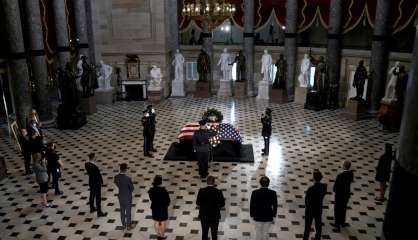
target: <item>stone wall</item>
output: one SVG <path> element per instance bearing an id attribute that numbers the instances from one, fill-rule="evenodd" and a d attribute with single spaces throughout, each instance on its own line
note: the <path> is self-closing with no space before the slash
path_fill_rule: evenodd
<path id="1" fill-rule="evenodd" d="M 342 53 L 341 67 L 340 82 L 340 107 L 344 106 L 348 96 L 349 86 L 349 80 L 350 72 L 355 69 L 360 60 L 364 60 L 366 68 L 369 66 L 371 52 L 366 50 L 343 50 Z M 255 58 L 254 75 L 255 83 L 254 85 L 257 89 L 258 83 L 261 79 L 261 59 L 264 49 L 267 49 L 272 56 L 274 63 L 278 58 L 280 53 L 284 54 L 284 47 L 264 46 L 255 46 Z M 310 49 L 314 58 L 319 58 L 319 56 L 326 56 L 326 48 L 310 48 L 298 47 L 298 53 L 296 71 L 296 78 L 300 72 L 300 64 L 304 54 L 309 52 Z M 199 46 L 182 45 L 181 50 L 185 57 L 186 61 L 191 62 L 196 61 L 201 47 Z M 393 66 L 395 61 L 399 61 L 406 66 L 408 72 L 411 58 L 411 54 L 403 53 L 391 53 L 390 55 L 389 66 Z M 224 47 L 228 48 L 229 52 L 235 54 L 243 48 L 239 45 L 215 45 L 213 54 L 214 54 L 215 67 L 218 61 Z M 213 71 L 212 93 L 215 94 L 219 87 L 219 81 L 221 72 L 218 66 L 211 70 Z M 195 88 L 195 81 L 186 80 L 186 91 L 189 93 L 193 92 Z M 295 78 L 296 86 L 298 86 L 297 80 Z"/>
<path id="2" fill-rule="evenodd" d="M 141 79 L 149 79 L 149 68 L 154 64 L 160 67 L 164 76 L 163 82 L 164 86 L 164 95 L 167 96 L 170 91 L 168 74 L 169 70 L 167 38 L 166 12 L 167 2 L 163 0 L 96 0 L 95 5 L 98 11 L 98 21 L 100 32 L 99 38 L 101 43 L 102 59 L 110 65 L 120 67 L 122 71 L 122 79 L 126 79 L 126 69 L 125 62 L 127 54 L 134 54 L 138 55 L 141 61 Z"/>

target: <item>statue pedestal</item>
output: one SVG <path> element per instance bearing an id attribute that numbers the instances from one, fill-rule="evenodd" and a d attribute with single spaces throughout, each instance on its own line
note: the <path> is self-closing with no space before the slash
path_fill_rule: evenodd
<path id="1" fill-rule="evenodd" d="M 256 98 L 258 100 L 268 100 L 270 99 L 270 95 L 269 93 L 270 89 L 270 85 L 269 82 L 263 80 L 259 82 L 258 87 L 258 94 Z"/>
<path id="2" fill-rule="evenodd" d="M 272 89 L 271 91 L 271 95 L 270 102 L 274 103 L 278 103 L 280 104 L 285 103 L 289 102 L 288 101 L 287 91 L 284 89 Z"/>
<path id="3" fill-rule="evenodd" d="M 245 81 L 236 81 L 234 84 L 234 97 L 240 99 L 244 98 L 248 95 L 246 95 L 246 90 L 247 82 Z"/>
<path id="4" fill-rule="evenodd" d="M 158 89 L 160 90 L 156 89 L 148 89 L 148 101 L 155 103 L 159 103 L 162 100 L 163 94 L 162 88 Z"/>
<path id="5" fill-rule="evenodd" d="M 83 112 L 90 115 L 97 112 L 96 100 L 95 96 L 91 96 L 91 97 L 84 98 L 80 98 L 80 108 L 81 112 Z"/>
<path id="6" fill-rule="evenodd" d="M 194 95 L 195 98 L 209 98 L 211 96 L 210 91 L 210 87 L 209 82 L 197 81 L 196 85 L 196 89 Z"/>
<path id="7" fill-rule="evenodd" d="M 307 93 L 306 98 L 306 102 L 304 106 L 305 109 L 313 110 L 318 111 L 326 109 L 326 96 L 323 92 L 317 91 L 311 91 Z"/>
<path id="8" fill-rule="evenodd" d="M 352 120 L 359 120 L 367 118 L 367 109 L 365 101 L 362 100 L 358 101 L 357 100 L 349 99 L 346 104 L 345 110 L 344 111 L 342 115 L 347 118 L 351 119 Z"/>
<path id="9" fill-rule="evenodd" d="M 306 101 L 307 92 L 307 88 L 301 87 L 296 87 L 295 90 L 295 96 L 294 101 L 295 103 L 304 105 Z"/>
<path id="10" fill-rule="evenodd" d="M 379 122 L 383 125 L 383 129 L 385 130 L 392 131 L 394 132 L 399 131 L 401 123 L 402 116 L 401 115 L 401 109 L 400 109 L 398 104 L 396 103 L 388 103 L 381 101 L 380 106 L 378 113 L 378 118 Z"/>
<path id="11" fill-rule="evenodd" d="M 179 81 L 173 80 L 172 83 L 171 93 L 171 97 L 185 97 L 186 95 L 184 89 L 184 83 L 183 81 Z"/>
<path id="12" fill-rule="evenodd" d="M 95 91 L 96 103 L 99 104 L 110 104 L 114 103 L 114 96 L 113 92 L 114 88 L 112 87 L 113 88 L 105 89 L 98 89 Z"/>
<path id="13" fill-rule="evenodd" d="M 218 88 L 217 96 L 224 97 L 230 97 L 232 96 L 231 85 L 231 81 L 225 81 L 221 80 L 220 83 L 219 90 Z"/>

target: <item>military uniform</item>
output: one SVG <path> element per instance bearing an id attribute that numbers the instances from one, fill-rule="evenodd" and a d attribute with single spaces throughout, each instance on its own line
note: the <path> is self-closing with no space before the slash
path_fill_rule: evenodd
<path id="1" fill-rule="evenodd" d="M 152 133 L 151 124 L 151 120 L 149 116 L 145 115 L 144 115 L 141 120 L 143 127 L 144 146 L 143 150 L 144 152 L 144 156 L 146 156 L 153 157 L 151 153 L 150 154 L 151 148 L 151 139 Z"/>
<path id="2" fill-rule="evenodd" d="M 200 129 L 196 131 L 195 130 L 193 137 L 193 148 L 197 158 L 199 171 L 199 175 L 203 178 L 207 176 L 208 174 L 208 163 L 210 155 L 210 145 L 209 140 L 212 135 L 213 134 L 209 131 L 204 129 Z"/>
<path id="3" fill-rule="evenodd" d="M 147 106 L 147 110 L 149 114 L 150 122 L 151 133 L 150 138 L 150 151 L 156 152 L 156 149 L 154 147 L 154 140 L 156 129 L 156 115 L 155 111 L 153 111 L 152 105 L 148 105 L 150 106 Z"/>
<path id="4" fill-rule="evenodd" d="M 264 149 L 262 149 L 262 153 L 263 157 L 264 155 L 268 156 L 269 154 L 269 146 L 270 138 L 272 130 L 271 122 L 272 120 L 271 115 L 271 111 L 270 109 L 266 109 L 266 113 L 262 116 L 261 120 L 262 126 L 262 135 L 264 142 Z"/>

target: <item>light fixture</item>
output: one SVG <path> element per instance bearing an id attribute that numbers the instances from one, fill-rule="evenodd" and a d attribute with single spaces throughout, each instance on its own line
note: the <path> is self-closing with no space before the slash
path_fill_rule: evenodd
<path id="1" fill-rule="evenodd" d="M 236 5 L 226 0 L 188 0 L 184 5 L 182 11 L 182 15 L 196 21 L 200 21 L 207 24 L 209 32 L 210 31 L 215 28 L 227 19 L 231 17 L 235 14 L 236 10 Z"/>

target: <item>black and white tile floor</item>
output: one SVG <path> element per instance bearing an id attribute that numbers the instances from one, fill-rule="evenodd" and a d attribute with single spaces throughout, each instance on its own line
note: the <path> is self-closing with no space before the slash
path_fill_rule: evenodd
<path id="1" fill-rule="evenodd" d="M 245 143 L 253 143 L 256 163 L 250 164 L 224 163 L 211 163 L 210 173 L 215 176 L 226 198 L 226 208 L 219 229 L 220 239 L 254 239 L 254 228 L 249 215 L 249 198 L 252 190 L 258 187 L 258 178 L 262 173 L 271 177 L 271 187 L 278 192 L 279 202 L 278 216 L 270 233 L 270 239 L 301 239 L 304 225 L 304 192 L 310 184 L 312 169 L 321 169 L 324 175 L 324 182 L 328 183 L 328 194 L 325 199 L 323 239 L 355 239 L 362 240 L 379 239 L 385 206 L 377 204 L 374 200 L 377 190 L 377 185 L 374 180 L 374 169 L 385 142 L 396 143 L 398 135 L 381 131 L 375 119 L 355 122 L 338 117 L 341 111 L 307 111 L 297 104 L 269 105 L 273 110 L 273 136 L 271 142 L 271 153 L 269 157 L 261 157 L 262 140 L 260 136 L 260 116 L 267 104 L 258 102 L 254 99 L 239 100 L 182 98 L 167 100 L 156 106 L 157 114 L 157 134 L 155 142 L 158 151 L 153 159 L 143 157 L 142 146 L 142 128 L 140 121 L 145 102 L 118 102 L 114 105 L 100 106 L 97 114 L 89 116 L 87 125 L 76 131 L 48 129 L 49 138 L 58 143 L 58 149 L 65 164 L 62 184 L 63 196 L 48 195 L 53 208 L 45 209 L 41 207 L 34 176 L 23 177 L 23 160 L 10 142 L 4 141 L 0 142 L 0 154 L 5 156 L 9 170 L 9 178 L 0 182 L 0 239 L 155 239 L 147 191 L 155 174 L 164 175 L 164 184 L 171 194 L 172 204 L 169 209 L 169 239 L 181 240 L 200 239 L 200 229 L 195 202 L 197 190 L 205 184 L 199 179 L 194 162 L 174 162 L 162 160 L 170 144 L 175 141 L 179 130 L 185 122 L 198 120 L 207 107 L 214 107 L 222 111 L 225 122 L 230 122 L 240 129 Z M 333 196 L 331 192 L 335 177 L 344 159 L 352 160 L 355 173 L 355 181 L 352 188 L 354 194 L 349 202 L 348 221 L 351 225 L 340 233 L 333 233 L 330 224 L 333 220 Z M 133 217 L 137 224 L 134 230 L 127 232 L 121 231 L 116 190 L 112 180 L 121 162 L 127 162 L 135 185 Z M 102 219 L 89 213 L 87 177 L 83 168 L 88 152 L 97 152 L 99 165 L 104 176 L 105 185 L 103 189 L 103 209 L 110 214 Z"/>

